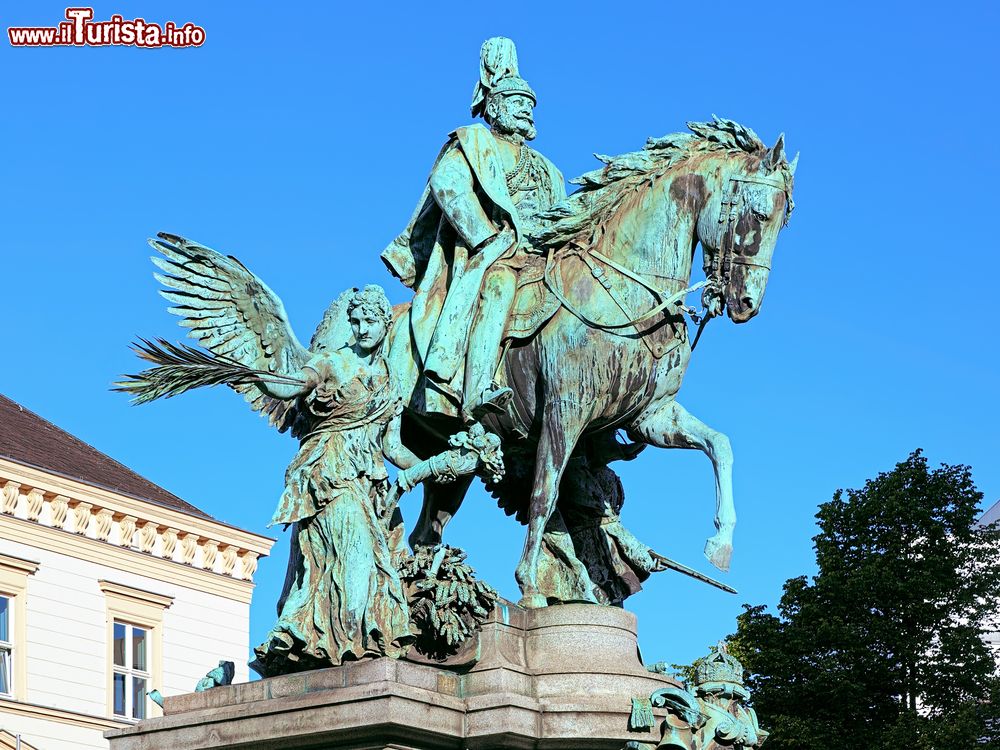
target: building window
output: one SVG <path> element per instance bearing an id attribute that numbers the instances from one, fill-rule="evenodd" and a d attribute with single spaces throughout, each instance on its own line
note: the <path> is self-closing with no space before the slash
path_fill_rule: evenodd
<path id="1" fill-rule="evenodd" d="M 39 563 L 0 553 L 0 699 L 26 701 L 26 631 L 27 613 L 26 608 L 28 577 L 34 574 L 39 567 Z"/>
<path id="2" fill-rule="evenodd" d="M 117 718 L 136 720 L 161 715 L 160 709 L 147 698 L 147 691 L 162 688 L 163 669 L 162 625 L 165 611 L 173 603 L 171 597 L 104 580 L 97 583 L 105 595 L 108 628 L 107 675 L 108 715 Z"/>
<path id="3" fill-rule="evenodd" d="M 151 637 L 150 629 L 114 620 L 113 627 L 113 688 L 114 714 L 121 717 L 137 719 L 146 719 L 147 691 L 153 689 L 150 685 L 152 657 L 149 652 Z"/>
<path id="4" fill-rule="evenodd" d="M 13 604 L 12 597 L 0 594 L 0 695 L 7 696 L 13 696 L 13 664 L 14 654 L 13 631 Z"/>

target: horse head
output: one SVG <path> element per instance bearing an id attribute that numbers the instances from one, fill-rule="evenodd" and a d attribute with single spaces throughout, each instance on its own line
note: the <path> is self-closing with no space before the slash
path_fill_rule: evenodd
<path id="1" fill-rule="evenodd" d="M 699 235 L 707 260 L 706 266 L 731 320 L 743 324 L 758 313 L 763 300 L 778 234 L 787 223 L 794 205 L 792 200 L 793 178 L 798 159 L 788 162 L 784 149 L 784 138 L 782 134 L 772 149 L 761 147 L 757 153 L 728 154 L 719 173 L 719 184 L 703 210 L 699 222 Z"/>

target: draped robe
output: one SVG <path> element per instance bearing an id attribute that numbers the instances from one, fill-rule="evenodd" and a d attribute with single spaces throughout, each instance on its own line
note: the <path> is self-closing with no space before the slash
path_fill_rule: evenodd
<path id="1" fill-rule="evenodd" d="M 415 355 L 422 372 L 430 371 L 432 377 L 426 379 L 423 404 L 426 411 L 456 415 L 454 394 L 460 393 L 468 337 L 483 276 L 493 263 L 514 252 L 527 238 L 533 217 L 522 215 L 510 193 L 495 137 L 483 125 L 476 124 L 455 130 L 436 159 L 427 187 L 405 231 L 384 250 L 381 257 L 393 274 L 414 291 L 409 320 Z M 534 209 L 546 209 L 566 196 L 562 174 L 547 158 L 532 150 L 529 157 L 539 166 Z M 454 168 L 456 163 L 466 166 L 472 178 L 473 194 L 450 194 L 440 187 L 444 170 Z M 514 242 L 509 248 L 492 246 L 488 253 L 480 252 L 505 224 L 514 232 Z M 472 247 L 466 238 L 473 238 Z"/>

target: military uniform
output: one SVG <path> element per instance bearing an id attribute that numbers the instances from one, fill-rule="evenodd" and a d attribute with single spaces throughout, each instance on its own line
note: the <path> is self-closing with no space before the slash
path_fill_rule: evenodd
<path id="1" fill-rule="evenodd" d="M 563 176 L 548 159 L 521 143 L 518 161 L 511 169 L 504 169 L 503 147 L 488 129 L 479 124 L 456 129 L 437 158 L 422 199 L 406 230 L 381 253 L 389 269 L 415 291 L 410 318 L 415 351 L 425 375 L 425 404 L 427 411 L 457 416 L 461 407 L 471 408 L 483 383 L 491 380 L 496 365 L 505 319 L 513 299 L 517 272 L 524 266 L 526 239 L 533 229 L 535 215 L 566 197 Z M 512 242 L 503 243 L 503 230 L 509 230 Z"/>

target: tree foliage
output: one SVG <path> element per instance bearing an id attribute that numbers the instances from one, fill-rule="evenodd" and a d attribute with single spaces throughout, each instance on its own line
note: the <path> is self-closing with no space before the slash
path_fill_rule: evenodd
<path id="1" fill-rule="evenodd" d="M 803 576 L 786 581 L 776 617 L 761 606 L 746 606 L 729 647 L 749 671 L 748 685 L 763 726 L 773 733 L 768 743 L 771 750 L 825 747 L 866 750 L 1000 747 L 1000 731 L 991 728 L 1000 692 L 994 655 L 981 639 L 985 631 L 995 629 L 1000 591 L 1000 530 L 975 524 L 982 495 L 974 486 L 968 466 L 944 466 L 931 470 L 919 449 L 889 472 L 881 473 L 858 490 L 838 491 L 818 512 L 820 532 L 814 539 L 818 572 L 811 581 Z"/>

